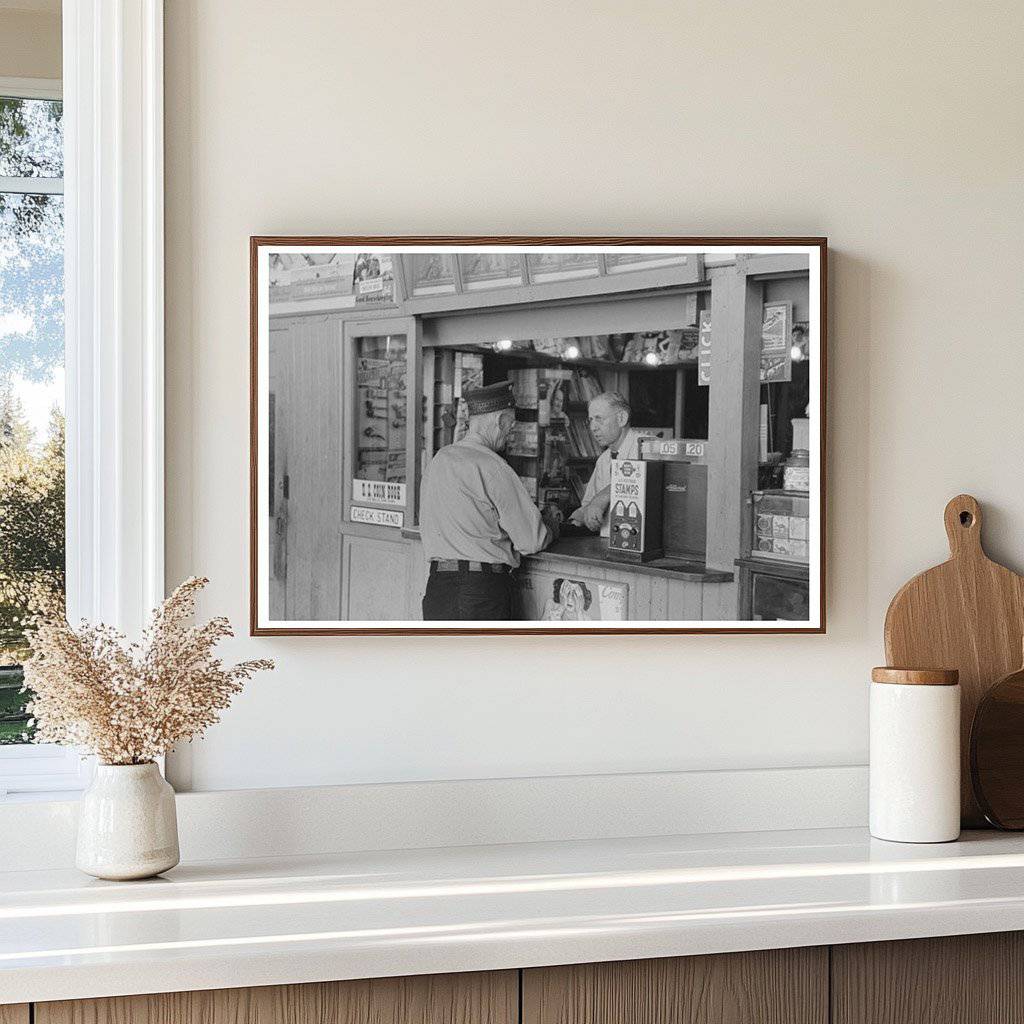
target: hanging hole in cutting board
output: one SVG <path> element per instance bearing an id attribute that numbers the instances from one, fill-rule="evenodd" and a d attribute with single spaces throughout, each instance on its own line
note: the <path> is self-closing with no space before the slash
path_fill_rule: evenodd
<path id="1" fill-rule="evenodd" d="M 970 527 L 973 523 L 974 518 L 971 512 L 965 510 L 960 513 L 959 518 L 961 524 L 965 527 Z"/>

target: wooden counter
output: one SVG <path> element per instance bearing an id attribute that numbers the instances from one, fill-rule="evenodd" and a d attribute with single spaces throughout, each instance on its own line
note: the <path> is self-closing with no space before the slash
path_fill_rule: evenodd
<path id="1" fill-rule="evenodd" d="M 556 605 L 565 605 L 569 597 L 561 593 L 565 581 L 576 584 L 575 604 L 579 603 L 579 593 L 583 593 L 584 614 L 591 619 L 601 619 L 701 621 L 709 616 L 704 612 L 712 592 L 733 581 L 732 572 L 708 569 L 703 564 L 665 557 L 639 565 L 607 559 L 607 539 L 597 536 L 562 537 L 545 551 L 524 558 L 517 577 L 521 617 L 525 619 L 543 619 L 560 612 Z"/>

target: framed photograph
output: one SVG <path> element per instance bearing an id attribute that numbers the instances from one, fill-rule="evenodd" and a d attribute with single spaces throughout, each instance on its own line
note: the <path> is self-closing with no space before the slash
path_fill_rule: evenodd
<path id="1" fill-rule="evenodd" d="M 825 632 L 826 240 L 822 238 L 360 237 L 252 237 L 251 242 L 251 629 L 252 635 Z"/>

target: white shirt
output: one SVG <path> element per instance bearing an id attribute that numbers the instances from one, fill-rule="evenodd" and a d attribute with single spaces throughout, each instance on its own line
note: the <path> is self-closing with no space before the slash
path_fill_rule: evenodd
<path id="1" fill-rule="evenodd" d="M 551 537 L 536 506 L 517 475 L 501 456 L 478 442 L 468 437 L 438 450 L 425 470 L 421 486 L 420 529 L 426 556 L 430 559 L 457 559 L 519 566 L 520 556 L 538 552 L 550 543 Z"/>
<path id="2" fill-rule="evenodd" d="M 583 495 L 582 505 L 586 505 L 603 489 L 610 486 L 611 474 L 612 448 L 610 447 L 603 451 L 597 459 L 593 473 Z M 646 435 L 643 431 L 629 428 L 624 439 L 617 446 L 616 457 L 623 459 L 640 459 L 640 439 Z M 609 537 L 609 510 L 606 509 L 599 534 L 604 537 Z"/>

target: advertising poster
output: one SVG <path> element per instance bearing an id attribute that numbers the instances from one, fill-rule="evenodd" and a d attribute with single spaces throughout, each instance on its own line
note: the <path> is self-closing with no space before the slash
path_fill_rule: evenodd
<path id="1" fill-rule="evenodd" d="M 349 254 L 275 254 L 270 263 L 270 280 L 269 295 L 271 303 L 331 298 L 349 298 L 349 305 L 353 294 L 353 269 L 356 258 Z"/>
<path id="2" fill-rule="evenodd" d="M 353 270 L 352 287 L 357 305 L 368 304 L 386 304 L 395 302 L 394 285 L 393 256 L 384 254 L 360 253 L 356 256 Z"/>
<path id="3" fill-rule="evenodd" d="M 531 281 L 539 282 L 563 280 L 582 277 L 597 276 L 599 272 L 599 256 L 595 253 L 548 253 L 528 256 L 528 265 Z"/>
<path id="4" fill-rule="evenodd" d="M 475 290 L 506 285 L 519 285 L 523 282 L 520 256 L 516 254 L 490 253 L 479 253 L 476 252 L 460 256 L 460 264 L 464 290 Z"/>
<path id="5" fill-rule="evenodd" d="M 455 257 L 449 254 L 437 253 L 412 255 L 412 289 L 414 295 L 440 294 L 455 292 Z"/>
<path id="6" fill-rule="evenodd" d="M 760 379 L 762 383 L 771 383 L 791 380 L 792 374 L 791 347 L 791 305 L 788 301 L 765 303 L 763 311 L 761 342 L 761 364 Z"/>
<path id="7" fill-rule="evenodd" d="M 522 618 L 529 621 L 579 621 L 583 622 L 622 621 L 628 619 L 628 584 L 607 582 L 581 577 L 571 577 L 553 572 L 537 572 L 533 570 L 519 574 L 521 610 Z"/>

